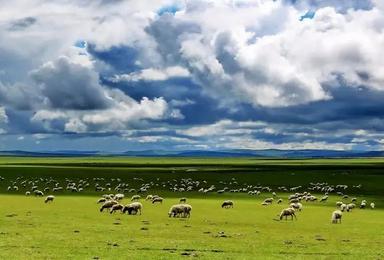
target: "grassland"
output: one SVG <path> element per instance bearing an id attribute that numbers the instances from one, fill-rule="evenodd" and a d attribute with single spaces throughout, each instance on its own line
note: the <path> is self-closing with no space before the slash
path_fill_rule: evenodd
<path id="1" fill-rule="evenodd" d="M 0 175 L 6 179 L 0 182 L 0 259 L 179 259 L 190 257 L 201 259 L 384 259 L 384 176 L 383 171 L 384 159 L 267 160 L 248 158 L 239 159 L 173 158 L 115 158 L 101 157 L 79 158 L 28 158 L 0 157 Z M 23 196 L 25 190 L 7 192 L 10 181 L 22 176 L 29 179 L 52 177 L 59 181 L 69 178 L 74 180 L 98 177 L 111 178 L 120 178 L 135 187 L 134 177 L 141 177 L 145 182 L 189 178 L 206 181 L 219 187 L 221 181 L 229 183 L 234 177 L 239 184 L 265 185 L 275 189 L 282 184 L 289 187 L 300 185 L 307 187 L 310 182 L 324 182 L 349 185 L 348 194 L 376 203 L 376 209 L 357 210 L 344 214 L 342 225 L 330 224 L 330 216 L 339 197 L 333 194 L 326 203 L 304 203 L 304 210 L 298 214 L 298 221 L 277 221 L 277 215 L 286 205 L 287 193 L 277 193 L 285 199 L 284 205 L 261 206 L 261 201 L 272 194 L 263 192 L 260 196 L 251 196 L 245 193 L 205 194 L 196 192 L 178 193 L 157 187 L 149 191 L 166 197 L 163 205 L 153 205 L 144 201 L 143 216 L 131 216 L 98 212 L 96 201 L 100 194 L 89 188 L 81 193 L 70 193 L 56 194 L 56 200 L 47 206 L 41 198 Z M 186 196 L 193 207 L 191 219 L 168 218 L 167 213 L 170 206 L 178 202 L 178 197 Z M 220 209 L 220 202 L 225 199 L 233 199 L 236 206 L 232 209 Z M 360 190 L 351 186 L 362 184 Z"/>

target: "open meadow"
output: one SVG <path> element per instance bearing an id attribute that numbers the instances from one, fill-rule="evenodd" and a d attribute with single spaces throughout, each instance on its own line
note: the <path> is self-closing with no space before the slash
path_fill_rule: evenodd
<path id="1" fill-rule="evenodd" d="M 334 159 L 288 160 L 243 158 L 239 159 L 189 158 L 128 158 L 120 157 L 58 158 L 32 158 L 0 157 L 0 259 L 181 259 L 185 258 L 208 259 L 384 259 L 384 159 Z M 131 197 L 137 194 L 141 195 L 142 214 L 124 214 L 120 212 L 99 211 L 101 204 L 96 204 L 103 194 L 124 194 L 124 198 L 118 202 L 124 205 L 131 203 Z M 294 194 L 301 199 L 302 211 L 296 210 L 297 220 L 279 220 L 280 211 L 290 206 L 289 196 Z M 192 209 L 189 217 L 169 217 L 168 213 L 171 206 L 179 203 L 180 197 L 186 197 Z M 336 202 L 351 203 L 352 198 L 356 198 L 355 208 L 343 212 L 342 224 L 331 224 L 331 213 L 337 209 Z M 164 197 L 163 203 L 154 203 L 145 199 L 148 194 Z M 235 207 L 226 209 L 221 207 L 223 200 L 232 200 Z M 55 195 L 53 202 L 43 203 L 46 195 Z M 366 209 L 359 209 L 363 200 L 367 200 Z M 266 198 L 274 198 L 273 202 L 262 205 Z M 45 196 L 35 196 L 35 190 L 41 190 Z M 318 200 L 309 201 L 309 195 Z M 319 201 L 328 193 L 324 202 Z M 373 201 L 374 209 L 369 206 Z M 281 197 L 282 203 L 276 203 Z"/>

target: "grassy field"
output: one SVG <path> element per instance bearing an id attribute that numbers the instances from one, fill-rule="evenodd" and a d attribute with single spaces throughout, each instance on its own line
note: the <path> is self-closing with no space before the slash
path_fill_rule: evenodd
<path id="1" fill-rule="evenodd" d="M 0 157 L 0 176 L 5 178 L 0 183 L 0 259 L 181 259 L 191 257 L 201 259 L 384 259 L 384 188 L 383 159 L 265 160 L 246 158 L 242 159 L 122 158 L 93 157 L 89 158 L 26 158 Z M 148 193 L 161 195 L 166 199 L 162 205 L 153 205 L 147 201 L 142 201 L 144 207 L 142 215 L 134 216 L 119 214 L 100 213 L 97 200 L 103 193 L 94 191 L 92 180 L 95 176 L 107 179 L 118 178 L 137 189 L 144 182 L 164 182 L 186 178 L 207 182 L 206 186 L 215 185 L 218 189 L 223 186 L 261 185 L 273 188 L 284 201 L 281 205 L 260 206 L 264 198 L 271 197 L 271 192 L 264 192 L 258 196 L 252 196 L 245 193 L 226 193 L 172 192 L 160 186 L 153 187 Z M 343 215 L 342 224 L 330 224 L 331 212 L 336 209 L 335 202 L 342 199 L 334 194 L 325 203 L 315 202 L 303 202 L 304 208 L 298 215 L 297 221 L 277 221 L 277 216 L 283 208 L 287 207 L 287 197 L 290 193 L 278 192 L 277 187 L 283 185 L 289 187 L 302 185 L 304 191 L 310 182 L 327 182 L 332 185 L 348 184 L 347 195 L 376 202 L 376 209 L 356 209 Z M 66 178 L 76 181 L 87 178 L 92 183 L 91 187 L 80 193 L 63 192 L 55 194 L 56 198 L 52 204 L 44 204 L 44 198 L 23 195 L 28 188 L 21 188 L 17 191 L 7 191 L 7 187 L 18 177 L 31 180 L 39 178 L 51 178 L 64 183 Z M 186 196 L 193 209 L 190 219 L 168 218 L 167 213 L 171 205 L 178 203 L 178 198 Z M 224 199 L 233 199 L 236 206 L 232 209 L 223 209 L 219 206 Z M 238 184 L 228 184 L 235 178 Z M 362 185 L 360 189 L 351 187 L 358 184 Z M 130 199 L 124 199 L 123 204 L 128 203 Z M 144 181 L 136 181 L 137 176 Z M 129 193 L 125 196 L 130 197 L 134 193 Z"/>

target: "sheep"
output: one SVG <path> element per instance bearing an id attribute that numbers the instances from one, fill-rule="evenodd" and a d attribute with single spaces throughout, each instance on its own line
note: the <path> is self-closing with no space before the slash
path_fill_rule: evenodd
<path id="1" fill-rule="evenodd" d="M 272 204 L 272 203 L 274 199 L 275 198 L 268 198 L 264 200 L 264 203 L 267 203 Z"/>
<path id="2" fill-rule="evenodd" d="M 343 203 L 344 204 L 340 205 L 340 209 L 343 213 L 346 209 L 347 211 L 348 206 L 347 205 Z"/>
<path id="3" fill-rule="evenodd" d="M 328 196 L 323 196 L 320 200 L 320 202 L 326 202 L 328 200 Z"/>
<path id="4" fill-rule="evenodd" d="M 223 202 L 221 206 L 223 208 L 233 208 L 234 204 L 233 201 L 229 200 L 227 200 Z"/>
<path id="5" fill-rule="evenodd" d="M 44 203 L 45 201 L 45 203 L 52 202 L 54 202 L 52 201 L 56 198 L 52 195 L 48 195 L 45 199 Z"/>
<path id="6" fill-rule="evenodd" d="M 106 201 L 105 204 L 104 202 L 100 209 L 100 212 L 103 212 L 104 209 L 108 209 L 112 207 L 113 205 L 118 204 L 118 202 L 113 200 L 108 200 L 110 201 Z"/>
<path id="7" fill-rule="evenodd" d="M 147 195 L 146 200 L 145 198 L 146 202 L 148 200 L 152 200 L 153 198 L 153 196 L 151 195 Z"/>
<path id="8" fill-rule="evenodd" d="M 184 197 L 179 199 L 181 200 L 178 202 L 182 203 L 186 203 L 187 199 Z"/>
<path id="9" fill-rule="evenodd" d="M 25 194 L 26 196 L 30 196 L 31 192 L 30 194 L 30 191 L 26 191 Z"/>
<path id="10" fill-rule="evenodd" d="M 122 204 L 115 204 L 111 207 L 110 212 L 110 214 L 114 213 L 116 211 L 121 211 L 121 213 L 124 207 Z"/>
<path id="11" fill-rule="evenodd" d="M 298 202 L 299 203 L 292 203 L 291 202 L 290 207 L 296 210 L 301 211 L 302 209 L 302 204 Z"/>
<path id="12" fill-rule="evenodd" d="M 180 206 L 182 205 L 179 204 L 171 206 L 170 211 L 169 209 L 168 216 L 171 217 L 176 217 L 181 215 L 184 211 L 184 209 Z"/>
<path id="13" fill-rule="evenodd" d="M 188 218 L 190 217 L 190 213 L 192 209 L 192 206 L 188 204 L 181 204 L 181 205 L 183 209 L 183 216 L 184 218 L 188 217 Z"/>
<path id="14" fill-rule="evenodd" d="M 331 219 L 332 223 L 335 224 L 340 223 L 341 225 L 342 211 L 338 210 L 334 210 L 336 211 L 333 211 Z"/>
<path id="15" fill-rule="evenodd" d="M 366 205 L 366 201 L 362 201 L 360 205 L 360 209 L 365 209 Z"/>
<path id="16" fill-rule="evenodd" d="M 375 204 L 376 203 L 372 202 L 370 204 L 371 209 L 374 209 L 375 208 Z"/>
<path id="17" fill-rule="evenodd" d="M 35 197 L 36 196 L 40 196 L 40 197 L 44 196 L 44 193 L 42 191 L 38 190 L 34 190 Z"/>
<path id="18" fill-rule="evenodd" d="M 140 200 L 141 196 L 139 195 L 134 195 L 131 197 L 131 201 L 136 201 Z"/>
<path id="19" fill-rule="evenodd" d="M 161 203 L 162 205 L 163 199 L 162 197 L 156 197 L 152 200 L 152 204 L 157 203 Z"/>
<path id="20" fill-rule="evenodd" d="M 339 201 L 337 201 L 336 204 L 337 207 L 339 207 L 343 204 L 345 204 L 343 202 Z"/>
<path id="21" fill-rule="evenodd" d="M 124 194 L 117 194 L 114 196 L 114 200 L 122 200 L 124 198 Z"/>
<path id="22" fill-rule="evenodd" d="M 297 221 L 297 218 L 295 214 L 295 210 L 292 208 L 285 208 L 287 209 L 283 209 L 280 214 L 280 220 L 282 220 L 285 215 L 285 220 L 287 220 L 287 217 L 290 216 L 291 216 L 291 219 L 292 221 L 294 216 Z"/>
<path id="23" fill-rule="evenodd" d="M 353 203 L 349 203 L 351 204 L 347 204 L 347 209 L 346 207 L 347 212 L 352 211 L 352 209 L 356 207 L 357 206 Z"/>
<path id="24" fill-rule="evenodd" d="M 100 198 L 97 202 L 97 204 L 102 203 L 104 203 L 108 200 L 105 198 Z"/>
<path id="25" fill-rule="evenodd" d="M 129 215 L 133 214 L 140 213 L 140 215 L 142 214 L 142 210 L 143 206 L 140 202 L 134 202 L 132 203 L 131 203 L 125 206 L 124 207 L 122 210 L 123 213 L 128 212 Z"/>
<path id="26" fill-rule="evenodd" d="M 192 206 L 188 204 L 176 204 L 171 207 L 168 214 L 169 217 L 184 217 L 182 218 L 190 217 L 190 213 L 192 209 Z"/>

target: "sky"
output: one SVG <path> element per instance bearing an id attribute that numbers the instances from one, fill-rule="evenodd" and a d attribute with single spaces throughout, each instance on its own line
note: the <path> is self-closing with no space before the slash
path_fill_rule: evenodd
<path id="1" fill-rule="evenodd" d="M 116 152 L 132 150 L 157 150 L 296 149 L 383 150 L 384 141 L 384 1 L 379 0 L 115 0 L 0 0 L 0 150 L 52 151 L 69 150 Z"/>

